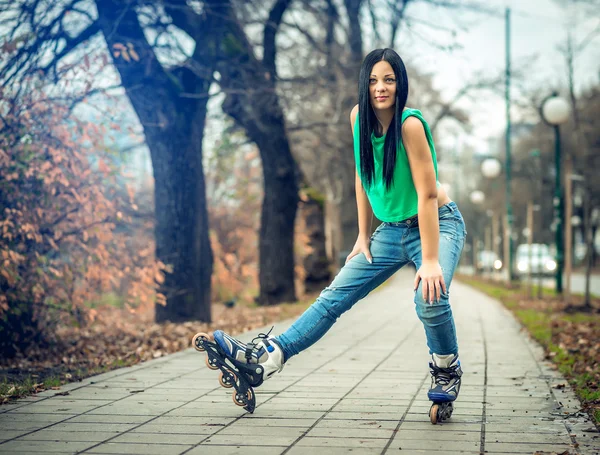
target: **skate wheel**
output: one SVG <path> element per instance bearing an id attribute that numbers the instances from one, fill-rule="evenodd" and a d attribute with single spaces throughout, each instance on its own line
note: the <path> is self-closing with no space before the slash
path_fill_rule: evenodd
<path id="1" fill-rule="evenodd" d="M 208 368 L 212 370 L 216 370 L 220 368 L 216 365 L 217 364 L 211 362 L 210 358 L 207 356 L 205 359 L 206 364 Z"/>
<path id="2" fill-rule="evenodd" d="M 438 422 L 439 405 L 437 404 L 433 404 L 430 409 L 429 414 L 430 420 L 433 425 L 437 424 Z"/>
<path id="3" fill-rule="evenodd" d="M 239 394 L 235 389 L 232 395 L 233 402 L 237 405 L 242 407 L 247 405 L 246 404 L 243 395 Z M 249 389 L 247 392 L 247 400 L 249 403 L 252 398 L 252 391 Z"/>
<path id="4" fill-rule="evenodd" d="M 234 383 L 236 379 L 235 374 L 231 373 L 227 374 L 227 376 L 225 375 L 221 372 L 220 376 L 219 377 L 219 382 L 221 386 L 225 388 L 229 388 L 233 387 L 233 383 Z"/>
<path id="5" fill-rule="evenodd" d="M 193 337 L 192 344 L 197 351 L 203 352 L 205 351 L 204 347 L 200 344 L 200 339 L 202 339 L 205 341 L 209 341 L 210 339 L 209 335 L 203 332 L 199 332 Z"/>

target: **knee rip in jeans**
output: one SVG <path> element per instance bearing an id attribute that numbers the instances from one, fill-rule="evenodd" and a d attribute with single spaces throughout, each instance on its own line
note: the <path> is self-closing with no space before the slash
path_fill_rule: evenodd
<path id="1" fill-rule="evenodd" d="M 419 319 L 428 321 L 429 325 L 438 325 L 447 322 L 447 320 L 451 319 L 451 309 L 449 305 L 434 305 L 425 304 L 417 306 L 417 314 Z"/>
<path id="2" fill-rule="evenodd" d="M 334 302 L 330 300 L 323 299 L 321 296 L 318 300 L 320 304 L 316 306 L 316 310 L 320 310 L 321 314 L 325 317 L 329 316 L 334 322 L 341 316 L 336 310 L 335 312 L 335 305 L 339 302 Z"/>

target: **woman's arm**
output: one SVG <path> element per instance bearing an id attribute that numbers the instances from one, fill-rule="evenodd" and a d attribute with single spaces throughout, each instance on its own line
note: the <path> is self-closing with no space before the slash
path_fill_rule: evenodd
<path id="1" fill-rule="evenodd" d="M 439 241 L 439 227 L 436 179 L 432 156 L 423 126 L 420 120 L 414 117 L 409 117 L 403 122 L 402 133 L 403 141 L 405 146 L 414 184 L 418 195 L 418 214 L 422 251 L 422 265 L 415 278 L 415 291 L 421 279 L 423 281 L 422 291 L 424 300 L 433 303 L 434 299 L 439 300 L 441 291 L 446 289 L 438 259 Z"/>
<path id="2" fill-rule="evenodd" d="M 355 173 L 355 190 L 358 214 L 358 219 L 359 235 L 368 237 L 370 236 L 373 213 L 372 208 L 363 187 L 362 183 L 357 170 Z M 354 126 L 358 109 L 358 104 L 352 109 L 350 117 L 352 132 L 354 135 Z"/>
<path id="3" fill-rule="evenodd" d="M 369 248 L 369 243 L 373 213 L 372 208 L 363 187 L 362 183 L 357 170 L 355 173 L 355 188 L 358 216 L 358 225 L 359 231 L 358 238 L 352 251 L 347 258 L 346 263 L 354 256 L 362 252 L 364 253 L 367 260 L 372 264 L 372 257 Z M 354 126 L 358 109 L 358 104 L 352 109 L 350 117 L 352 132 L 354 135 Z"/>
<path id="4" fill-rule="evenodd" d="M 369 237 L 371 230 L 373 211 L 357 171 L 355 173 L 355 188 L 358 216 L 359 236 Z"/>

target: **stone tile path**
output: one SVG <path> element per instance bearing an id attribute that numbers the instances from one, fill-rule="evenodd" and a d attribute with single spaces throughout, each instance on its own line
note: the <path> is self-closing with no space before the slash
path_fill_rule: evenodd
<path id="1" fill-rule="evenodd" d="M 600 454 L 600 435 L 586 416 L 579 412 L 580 404 L 563 378 L 544 361 L 541 348 L 528 339 L 510 313 L 498 302 L 456 281 L 451 288 L 464 372 L 462 391 L 451 420 L 441 425 L 431 426 L 427 413 L 430 405 L 426 396 L 429 379 L 424 331 L 412 307 L 412 272 L 404 270 L 395 275 L 389 285 L 373 293 L 344 315 L 320 342 L 289 361 L 283 372 L 257 389 L 257 408 L 252 416 L 232 403 L 231 390 L 218 386 L 218 372 L 205 368 L 204 355 L 191 349 L 129 368 L 120 369 L 62 387 L 60 396 L 53 390 L 0 407 L 0 453 L 165 454 L 247 454 L 405 454 L 596 454 Z M 282 332 L 292 321 L 277 324 L 274 333 Z M 256 332 L 241 337 L 249 340 Z"/>

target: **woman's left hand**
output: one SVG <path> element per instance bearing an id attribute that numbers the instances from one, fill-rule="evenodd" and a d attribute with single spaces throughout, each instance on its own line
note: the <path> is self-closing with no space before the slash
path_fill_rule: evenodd
<path id="1" fill-rule="evenodd" d="M 423 262 L 416 274 L 414 284 L 414 291 L 418 291 L 419 282 L 422 281 L 422 291 L 423 299 L 428 303 L 439 302 L 442 290 L 446 294 L 446 287 L 441 267 L 438 261 L 429 261 L 427 262 Z"/>

